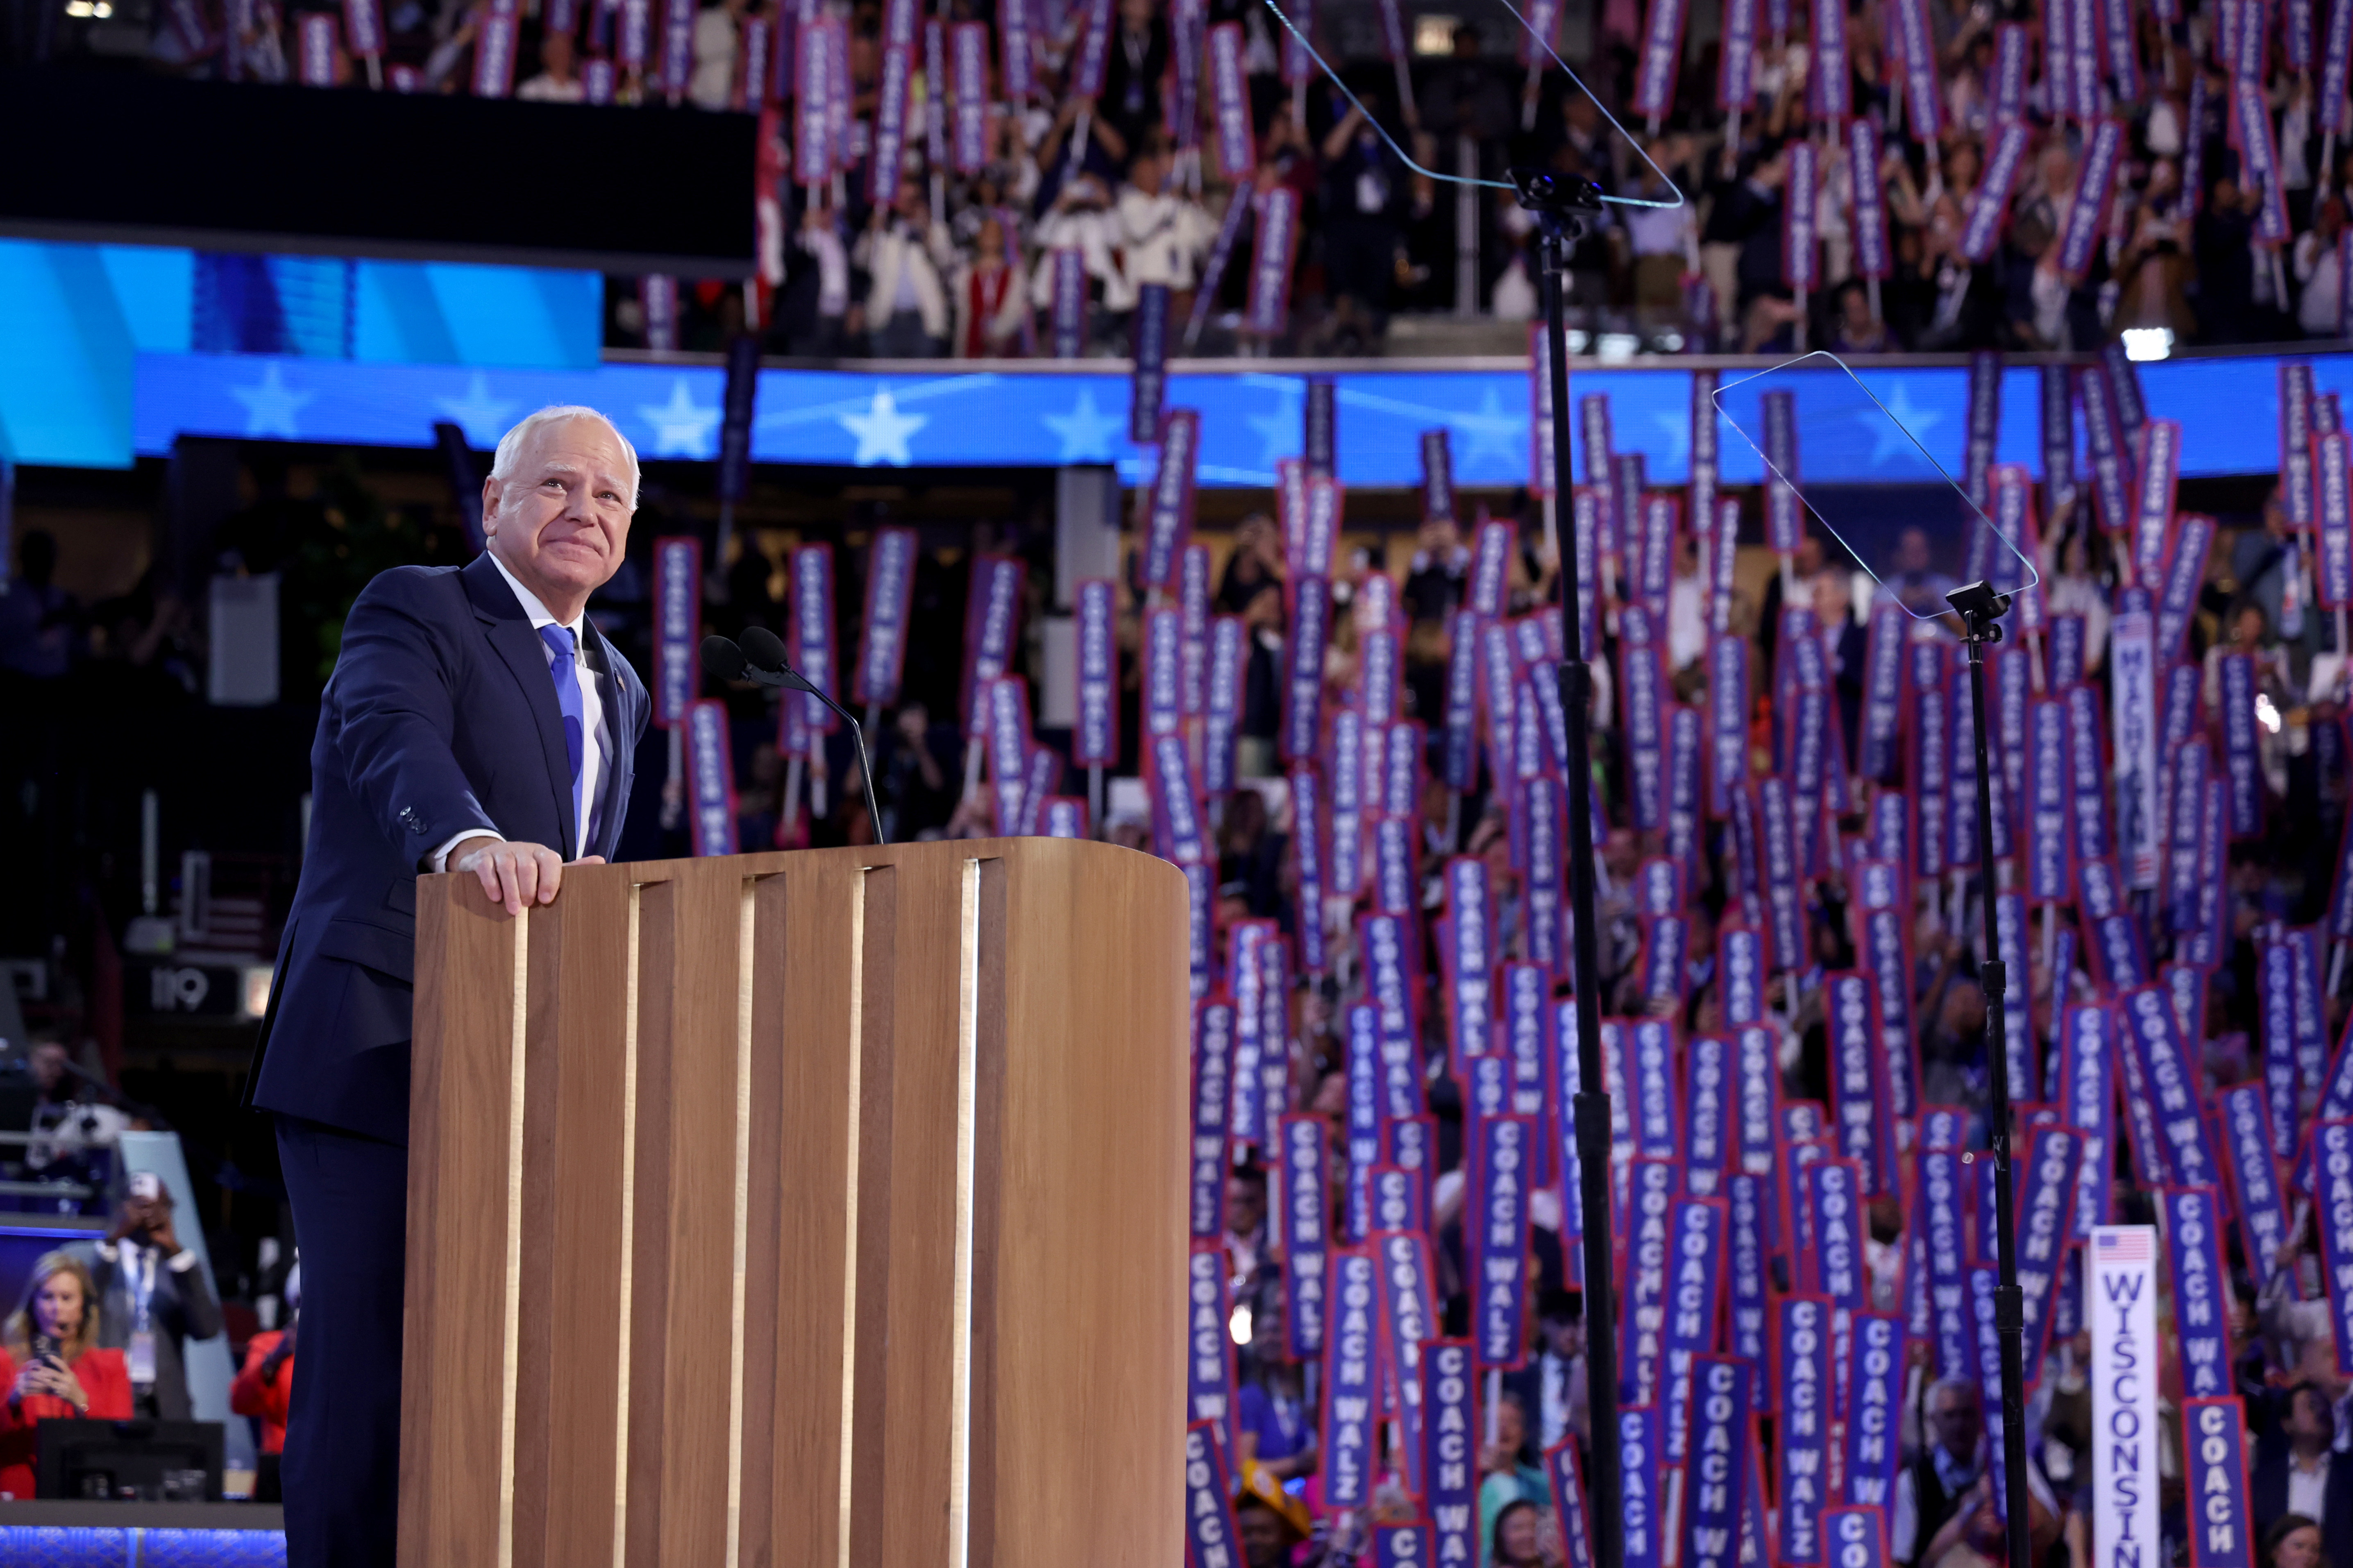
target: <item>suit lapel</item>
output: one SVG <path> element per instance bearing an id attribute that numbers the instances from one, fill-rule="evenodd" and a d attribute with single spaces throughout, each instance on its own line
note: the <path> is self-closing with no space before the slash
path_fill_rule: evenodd
<path id="1" fill-rule="evenodd" d="M 612 858 L 626 811 L 634 761 L 632 742 L 636 732 L 635 698 L 629 682 L 622 678 L 619 657 L 592 621 L 587 621 L 588 642 L 600 686 L 605 724 L 611 740 L 611 757 L 600 789 L 599 812 L 591 817 L 601 828 L 588 852 Z"/>
<path id="2" fill-rule="evenodd" d="M 578 838 L 569 753 L 564 739 L 562 719 L 545 649 L 520 603 L 486 551 L 463 570 L 469 594 L 490 644 L 522 689 L 540 739 L 562 839 L 552 847 L 567 861 L 577 853 Z"/>

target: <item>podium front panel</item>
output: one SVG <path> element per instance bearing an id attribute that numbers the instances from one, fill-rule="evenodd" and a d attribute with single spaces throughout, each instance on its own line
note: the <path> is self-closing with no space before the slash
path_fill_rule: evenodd
<path id="1" fill-rule="evenodd" d="M 511 920 L 466 877 L 420 879 L 401 1492 L 404 1564 L 971 1568 L 1164 1563 L 1180 1547 L 1187 1023 L 1186 886 L 1167 863 L 1098 843 L 1022 838 L 568 868 L 557 902 Z"/>

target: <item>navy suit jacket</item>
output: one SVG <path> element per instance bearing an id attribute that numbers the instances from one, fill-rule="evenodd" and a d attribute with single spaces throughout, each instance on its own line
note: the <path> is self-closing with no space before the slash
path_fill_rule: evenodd
<path id="1" fill-rule="evenodd" d="M 249 1104 L 398 1143 L 407 1139 L 417 879 L 433 851 L 469 828 L 491 828 L 509 839 L 543 844 L 572 859 L 576 833 L 570 764 L 545 649 L 512 588 L 486 553 L 462 569 L 399 567 L 375 577 L 349 613 L 312 749 L 312 814 L 301 879 L 288 919 L 248 1089 Z M 590 625 L 586 645 L 612 740 L 599 830 L 586 852 L 612 858 L 627 810 L 636 747 L 650 711 L 645 689 L 626 659 Z"/>

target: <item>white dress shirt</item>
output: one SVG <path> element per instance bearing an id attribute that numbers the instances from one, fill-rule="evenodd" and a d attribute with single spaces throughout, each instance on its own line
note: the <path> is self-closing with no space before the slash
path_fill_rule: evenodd
<path id="1" fill-rule="evenodd" d="M 558 621 L 533 592 L 522 584 L 494 551 L 487 553 L 525 612 L 551 672 L 556 655 L 539 634 L 543 627 L 561 625 L 573 633 L 577 681 L 583 706 L 584 754 L 582 774 L 575 814 L 576 843 L 554 847 L 569 859 L 586 853 L 602 826 L 602 783 L 610 767 L 613 738 L 606 719 L 597 677 L 586 658 L 586 612 L 567 623 Z M 504 838 L 493 828 L 473 827 L 457 835 L 437 848 L 429 862 L 434 871 L 445 870 L 448 854 L 459 844 L 474 837 Z"/>
<path id="2" fill-rule="evenodd" d="M 2307 1470 L 2291 1454 L 2287 1468 L 2286 1512 L 2299 1514 L 2316 1522 L 2323 1521 L 2326 1511 L 2327 1485 L 2333 1457 L 2324 1450 L 2316 1467 Z"/>

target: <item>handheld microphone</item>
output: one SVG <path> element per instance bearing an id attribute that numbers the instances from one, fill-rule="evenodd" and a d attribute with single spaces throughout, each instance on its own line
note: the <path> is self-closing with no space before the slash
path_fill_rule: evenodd
<path id="1" fill-rule="evenodd" d="M 739 643 L 716 634 L 706 637 L 700 647 L 702 668 L 721 679 L 735 680 L 812 695 L 849 725 L 860 764 L 861 781 L 878 847 L 889 845 L 881 825 L 862 726 L 856 717 L 788 665 L 785 646 L 772 631 L 756 625 L 747 627 Z"/>

